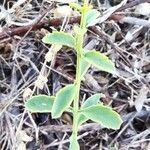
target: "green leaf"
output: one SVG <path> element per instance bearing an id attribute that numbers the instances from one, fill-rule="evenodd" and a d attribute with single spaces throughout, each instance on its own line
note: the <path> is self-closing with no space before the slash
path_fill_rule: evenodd
<path id="1" fill-rule="evenodd" d="M 73 100 L 75 95 L 76 87 L 74 84 L 69 84 L 71 85 L 68 85 L 61 89 L 57 92 L 56 96 L 52 109 L 52 118 L 59 118 L 64 111 L 68 108 L 69 108 L 69 107 Z"/>
<path id="2" fill-rule="evenodd" d="M 101 94 L 97 93 L 99 94 L 95 94 L 90 97 L 83 103 L 82 108 L 85 108 L 98 104 L 99 100 L 100 100 Z"/>
<path id="3" fill-rule="evenodd" d="M 37 112 L 42 113 L 44 113 L 51 112 L 53 104 L 55 98 L 54 96 L 40 95 L 36 95 L 38 96 L 33 96 L 25 103 L 25 107 L 27 110 L 32 112 L 33 113 Z"/>
<path id="4" fill-rule="evenodd" d="M 95 94 L 93 95 L 86 100 L 81 107 L 81 108 L 85 108 L 93 106 L 98 104 L 99 100 L 101 96 L 101 94 Z M 87 116 L 86 118 L 81 112 L 79 115 L 78 122 L 78 126 L 79 126 L 88 120 Z"/>
<path id="5" fill-rule="evenodd" d="M 119 129 L 122 123 L 122 120 L 119 114 L 111 109 L 110 107 L 102 105 L 103 104 L 98 104 L 98 105 L 86 108 L 81 111 L 81 113 L 89 119 L 90 119 L 100 124 L 104 127 L 114 129 Z"/>
<path id="6" fill-rule="evenodd" d="M 96 9 L 93 9 L 89 10 L 86 14 L 86 23 L 87 25 L 85 26 L 89 27 L 91 23 L 93 23 L 100 15 L 100 11 L 99 13 Z"/>
<path id="7" fill-rule="evenodd" d="M 48 44 L 52 44 L 63 45 L 74 48 L 75 46 L 75 39 L 71 34 L 63 32 L 53 31 L 55 32 L 46 34 L 42 40 L 44 43 Z"/>
<path id="8" fill-rule="evenodd" d="M 89 52 L 87 52 L 85 53 L 84 58 L 87 62 L 91 63 L 92 65 L 96 67 L 102 71 L 105 71 L 111 73 L 115 73 L 115 67 L 113 63 L 108 57 L 101 53 L 94 50 L 93 50 Z"/>
<path id="9" fill-rule="evenodd" d="M 69 5 L 70 7 L 79 11 L 83 10 L 82 9 L 81 5 L 80 5 L 77 3 L 70 3 Z"/>
<path id="10" fill-rule="evenodd" d="M 75 34 L 78 35 L 82 35 L 86 33 L 87 31 L 87 29 L 85 28 L 83 29 L 78 26 L 79 25 L 74 25 L 73 29 Z"/>
<path id="11" fill-rule="evenodd" d="M 72 134 L 70 138 L 70 143 L 69 150 L 80 150 L 80 148 L 77 138 L 78 137 L 74 134 Z"/>
<path id="12" fill-rule="evenodd" d="M 84 123 L 88 120 L 90 120 L 81 113 L 79 113 L 78 122 L 78 127 Z"/>
<path id="13" fill-rule="evenodd" d="M 90 67 L 92 65 L 85 60 L 84 59 L 83 57 L 81 60 L 81 68 L 80 66 L 81 70 L 81 79 L 82 79 Z"/>

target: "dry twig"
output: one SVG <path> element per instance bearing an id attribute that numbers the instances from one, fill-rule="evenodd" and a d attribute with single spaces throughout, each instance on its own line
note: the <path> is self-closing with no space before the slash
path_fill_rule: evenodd
<path id="1" fill-rule="evenodd" d="M 5 28 L 3 32 L 0 32 L 0 41 L 1 41 L 5 39 L 13 37 L 15 35 L 20 35 L 24 34 L 30 30 L 32 29 L 32 31 L 35 30 L 39 29 L 46 26 L 53 26 L 55 27 L 61 25 L 63 23 L 63 19 L 65 18 L 54 19 L 50 20 L 46 20 L 40 21 L 42 19 L 40 18 L 36 23 L 26 26 L 22 27 L 10 28 L 6 29 Z M 150 2 L 150 0 L 135 0 L 135 1 L 128 3 L 125 5 L 121 7 L 117 10 L 115 11 L 122 11 L 126 9 L 137 5 L 145 2 Z M 68 22 L 69 24 L 78 23 L 80 19 L 80 17 L 74 17 L 70 18 L 69 22 Z M 43 18 L 47 12 L 43 14 L 42 17 Z"/>

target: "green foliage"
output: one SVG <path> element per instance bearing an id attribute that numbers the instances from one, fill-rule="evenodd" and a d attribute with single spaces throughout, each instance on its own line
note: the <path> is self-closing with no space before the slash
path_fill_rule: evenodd
<path id="1" fill-rule="evenodd" d="M 79 144 L 77 140 L 77 135 L 76 134 L 72 134 L 70 138 L 70 143 L 69 150 L 80 150 Z"/>
<path id="2" fill-rule="evenodd" d="M 72 8 L 77 10 L 81 12 L 82 8 L 81 5 L 80 5 L 76 3 L 71 3 L 68 5 Z"/>
<path id="3" fill-rule="evenodd" d="M 101 104 L 97 104 L 99 105 L 89 107 L 82 110 L 81 113 L 89 119 L 90 119 L 100 124 L 104 127 L 114 129 L 119 129 L 122 123 L 122 121 L 119 115 L 109 107 L 108 106 L 104 106 Z"/>
<path id="4" fill-rule="evenodd" d="M 63 45 L 66 46 L 73 48 L 75 48 L 75 39 L 71 34 L 63 32 L 53 31 L 55 32 L 46 34 L 42 40 L 44 43 L 49 44 Z"/>
<path id="5" fill-rule="evenodd" d="M 73 100 L 75 95 L 76 87 L 74 84 L 69 84 L 71 85 L 68 85 L 61 89 L 57 92 L 56 96 L 52 109 L 52 116 L 53 118 L 57 118 L 61 116 L 64 111 L 69 107 Z"/>
<path id="6" fill-rule="evenodd" d="M 27 110 L 33 112 L 31 113 L 36 113 L 36 112 L 40 113 L 44 113 L 51 112 L 53 104 L 55 97 L 53 96 L 41 95 L 37 95 L 39 96 L 32 96 L 25 104 L 25 106 Z"/>
<path id="7" fill-rule="evenodd" d="M 99 15 L 98 11 L 94 9 L 91 9 L 91 7 L 88 3 L 88 1 L 84 0 L 83 6 L 78 5 L 80 4 L 72 3 L 70 4 L 71 8 L 78 10 L 81 14 L 80 26 L 75 25 L 73 29 L 74 33 L 74 36 L 68 33 L 55 31 L 46 35 L 42 40 L 46 44 L 62 45 L 70 47 L 76 50 L 77 55 L 76 78 L 74 84 L 70 84 L 61 89 L 56 93 L 56 97 L 52 96 L 40 95 L 31 97 L 25 104 L 26 109 L 32 112 L 51 112 L 53 118 L 57 118 L 61 116 L 64 111 L 68 111 L 73 113 L 73 132 L 70 139 L 70 145 L 69 150 L 80 150 L 79 144 L 77 140 L 77 135 L 78 129 L 80 125 L 90 119 L 98 123 L 107 128 L 116 129 L 120 128 L 122 122 L 121 118 L 118 113 L 117 113 L 107 106 L 102 105 L 99 101 L 101 94 L 97 94 L 93 95 L 86 100 L 80 108 L 79 107 L 80 87 L 82 79 L 91 65 L 95 66 L 102 71 L 105 71 L 109 73 L 115 73 L 115 69 L 114 65 L 110 59 L 106 56 L 104 54 L 100 53 L 95 50 L 89 51 L 88 52 L 83 49 L 83 42 L 84 36 L 87 31 L 87 27 L 91 25 Z M 73 107 L 70 106 L 73 101 Z"/>
<path id="8" fill-rule="evenodd" d="M 81 69 L 80 73 L 81 71 L 81 80 L 83 78 L 87 71 L 90 67 L 91 66 L 90 63 L 89 63 L 82 58 L 81 61 L 80 65 L 81 65 L 80 69 Z"/>
<path id="9" fill-rule="evenodd" d="M 87 116 L 86 118 L 82 113 L 79 113 L 78 121 L 77 125 L 78 123 L 78 128 L 80 126 L 88 120 Z"/>
<path id="10" fill-rule="evenodd" d="M 90 107 L 98 104 L 101 96 L 101 94 L 97 93 L 99 94 L 95 94 L 91 96 L 85 101 L 81 107 L 81 109 Z M 79 126 L 88 120 L 88 118 L 84 115 L 81 113 L 80 112 L 78 119 L 78 126 Z"/>
<path id="11" fill-rule="evenodd" d="M 93 9 L 89 10 L 86 14 L 86 18 L 85 16 L 86 20 L 86 27 L 90 26 L 90 24 L 94 22 L 100 15 L 100 14 L 97 10 Z"/>
<path id="12" fill-rule="evenodd" d="M 87 52 L 84 54 L 84 59 L 91 64 L 101 70 L 104 71 L 111 73 L 115 73 L 115 69 L 114 65 L 110 59 L 108 57 L 101 53 L 94 50 Z"/>
<path id="13" fill-rule="evenodd" d="M 78 35 L 82 35 L 86 33 L 87 31 L 87 29 L 86 28 L 82 29 L 77 25 L 74 25 L 73 29 L 75 34 Z"/>
<path id="14" fill-rule="evenodd" d="M 101 96 L 102 95 L 98 93 L 96 94 L 95 94 L 90 97 L 83 103 L 82 108 L 85 108 L 98 104 Z"/>

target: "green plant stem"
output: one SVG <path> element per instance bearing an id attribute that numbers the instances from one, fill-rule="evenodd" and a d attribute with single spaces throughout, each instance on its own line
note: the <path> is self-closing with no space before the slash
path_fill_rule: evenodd
<path id="1" fill-rule="evenodd" d="M 81 79 L 81 67 L 80 69 L 81 65 L 82 49 L 83 45 L 84 33 L 81 32 L 76 35 L 76 40 L 78 41 L 76 41 L 77 57 L 76 73 L 76 78 L 75 82 L 76 86 L 76 94 L 73 104 L 73 131 L 74 136 L 77 138 L 78 126 L 78 118 L 79 102 L 80 91 Z M 84 0 L 84 4 L 83 7 L 83 11 L 81 15 L 81 19 L 80 26 L 81 30 L 85 29 L 86 27 L 86 22 L 85 17 L 86 9 L 84 9 L 85 8 L 87 8 L 88 4 L 87 5 L 87 0 Z"/>
<path id="2" fill-rule="evenodd" d="M 76 137 L 77 136 L 78 126 L 78 118 L 79 102 L 80 90 L 81 80 L 81 76 L 80 78 L 81 74 L 81 67 L 80 69 L 81 65 L 82 49 L 83 39 L 84 35 L 79 34 L 77 37 L 77 57 L 76 72 L 76 78 L 75 82 L 76 86 L 76 95 L 74 100 L 73 109 L 74 109 L 73 116 L 73 135 L 74 133 Z"/>

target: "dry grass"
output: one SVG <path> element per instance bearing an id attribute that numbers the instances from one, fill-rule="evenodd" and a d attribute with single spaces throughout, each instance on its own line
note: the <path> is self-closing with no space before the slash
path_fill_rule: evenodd
<path id="1" fill-rule="evenodd" d="M 149 107 L 150 99 L 150 28 L 124 23 L 118 23 L 111 20 L 107 20 L 100 25 L 95 26 L 98 32 L 96 33 L 89 29 L 89 31 L 85 38 L 85 47 L 90 50 L 94 48 L 108 55 L 114 61 L 117 68 L 118 76 L 113 76 L 103 72 L 98 71 L 94 68 L 89 69 L 81 88 L 81 104 L 84 100 L 84 98 L 89 96 L 95 92 L 101 92 L 106 95 L 102 100 L 104 104 L 111 106 L 120 113 L 124 121 L 121 129 L 117 131 L 107 130 L 89 121 L 80 128 L 79 135 L 79 140 L 82 150 L 108 150 L 112 149 L 127 150 L 146 150 L 150 149 L 150 105 Z M 67 150 L 69 139 L 72 120 L 71 114 L 64 114 L 59 120 L 53 120 L 50 114 L 29 114 L 24 108 L 24 102 L 26 99 L 25 91 L 34 94 L 34 95 L 42 93 L 50 95 L 56 93 L 60 88 L 74 79 L 75 69 L 75 55 L 73 51 L 64 46 L 58 54 L 53 56 L 52 64 L 45 64 L 45 56 L 48 51 L 49 47 L 40 41 L 46 32 L 51 31 L 54 27 L 50 27 L 46 29 L 42 28 L 33 32 L 28 32 L 22 36 L 15 36 L 11 38 L 0 41 L 0 150 L 19 150 L 25 146 L 29 150 L 39 149 L 42 150 L 55 150 L 60 149 Z M 57 4 L 50 12 L 47 12 L 43 18 L 40 16 L 52 3 L 40 0 L 19 0 L 18 3 L 7 0 L 1 5 L 0 19 L 1 25 L 1 30 L 5 31 L 8 27 L 25 26 L 34 23 L 39 20 L 53 18 L 53 11 L 55 7 L 62 7 Z M 43 83 L 43 88 L 37 88 L 34 84 L 40 74 L 44 75 L 49 82 Z M 144 19 L 148 19 L 148 16 L 143 16 L 135 14 L 135 8 L 130 8 L 125 11 L 120 13 L 127 15 Z M 68 24 L 65 17 L 63 25 L 56 28 L 72 32 L 72 25 Z M 104 12 L 104 6 L 97 5 L 97 0 L 94 6 Z M 32 91 L 26 91 L 29 87 Z"/>

